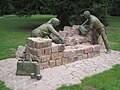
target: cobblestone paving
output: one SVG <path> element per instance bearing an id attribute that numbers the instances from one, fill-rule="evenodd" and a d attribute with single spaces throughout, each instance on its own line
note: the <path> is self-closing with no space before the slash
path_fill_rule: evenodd
<path id="1" fill-rule="evenodd" d="M 100 73 L 111 68 L 112 68 L 112 66 L 116 64 L 120 64 L 120 52 L 116 51 L 112 51 L 112 53 L 110 54 L 101 53 L 101 55 L 100 56 L 88 59 L 83 59 L 85 60 L 78 61 L 68 64 L 52 68 L 48 68 L 48 69 L 41 70 L 42 79 L 38 81 L 34 79 L 31 79 L 30 76 L 17 76 L 15 75 L 16 71 L 16 67 L 17 61 L 15 58 L 8 58 L 10 59 L 0 61 L 0 80 L 1 80 L 5 81 L 6 85 L 12 89 L 13 90 L 54 90 L 62 85 L 67 84 L 67 85 L 71 84 L 75 84 L 80 83 L 82 79 L 89 76 Z"/>

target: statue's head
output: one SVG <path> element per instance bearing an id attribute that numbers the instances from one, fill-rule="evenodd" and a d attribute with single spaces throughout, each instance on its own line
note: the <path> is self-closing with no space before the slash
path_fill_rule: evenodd
<path id="1" fill-rule="evenodd" d="M 85 11 L 83 14 L 85 18 L 88 18 L 86 19 L 90 18 L 90 14 L 91 15 L 89 11 Z"/>
<path id="2" fill-rule="evenodd" d="M 54 26 L 58 26 L 60 23 L 60 21 L 56 18 L 52 18 L 47 22 L 50 23 Z"/>

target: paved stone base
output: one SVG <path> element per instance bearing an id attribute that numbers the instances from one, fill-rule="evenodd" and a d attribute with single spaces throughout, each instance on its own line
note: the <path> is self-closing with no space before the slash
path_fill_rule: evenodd
<path id="1" fill-rule="evenodd" d="M 12 58 L 5 60 L 0 61 L 0 80 L 1 80 L 5 81 L 6 85 L 12 89 L 13 90 L 54 90 L 64 84 L 68 84 L 67 85 L 71 84 L 75 84 L 80 83 L 83 78 L 99 73 L 100 73 L 111 68 L 112 68 L 112 66 L 116 64 L 120 64 L 120 52 L 114 51 L 110 54 L 101 53 L 101 55 L 93 58 L 81 60 L 82 61 L 78 61 L 64 65 L 59 66 L 51 68 L 46 68 L 48 69 L 41 70 L 42 79 L 38 81 L 34 79 L 32 79 L 28 76 L 17 76 L 15 75 L 16 71 L 17 59 L 13 58 Z"/>

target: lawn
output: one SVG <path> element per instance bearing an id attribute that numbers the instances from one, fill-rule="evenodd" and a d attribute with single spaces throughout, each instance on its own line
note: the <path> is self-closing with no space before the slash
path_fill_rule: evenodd
<path id="1" fill-rule="evenodd" d="M 110 70 L 106 71 L 105 71 L 99 74 L 93 76 L 89 78 L 85 78 L 84 81 L 83 79 L 81 84 L 79 84 L 68 86 L 63 86 L 57 89 L 58 90 L 120 90 L 120 65 L 115 65 L 117 66 L 113 66 L 115 67 Z"/>
<path id="2" fill-rule="evenodd" d="M 7 87 L 6 87 L 5 83 L 2 81 L 0 81 L 0 90 L 11 90 Z"/>
<path id="3" fill-rule="evenodd" d="M 31 35 L 31 31 L 38 26 L 43 23 L 50 19 L 52 17 L 56 17 L 52 15 L 32 15 L 32 17 L 27 17 L 29 18 L 15 16 L 11 17 L 4 18 L 0 19 L 0 59 L 2 59 L 10 57 L 15 57 L 15 53 L 18 46 L 21 45 L 25 45 L 26 41 L 26 38 L 30 36 Z"/>
<path id="4" fill-rule="evenodd" d="M 108 20 L 108 22 L 109 26 L 107 27 L 108 33 L 108 38 L 112 49 L 115 50 L 120 51 L 120 17 L 115 17 L 109 16 L 107 20 Z"/>

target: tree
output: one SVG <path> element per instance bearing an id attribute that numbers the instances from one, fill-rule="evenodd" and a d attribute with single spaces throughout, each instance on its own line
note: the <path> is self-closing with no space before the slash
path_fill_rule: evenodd
<path id="1" fill-rule="evenodd" d="M 49 7 L 49 11 L 50 11 L 54 14 L 56 14 L 58 18 L 59 18 L 61 22 L 61 26 L 62 28 L 66 25 L 70 25 L 70 17 L 72 22 L 73 21 L 75 22 L 72 24 L 76 24 L 77 23 L 78 24 L 76 20 L 79 19 L 76 17 L 80 16 L 81 13 L 83 13 L 83 11 L 91 6 L 92 6 L 92 2 L 93 1 L 89 0 L 89 3 L 88 3 L 84 0 L 73 0 L 75 1 L 71 0 L 62 0 L 64 1 L 58 0 L 48 0 L 47 8 L 48 7 Z"/>
<path id="2" fill-rule="evenodd" d="M 103 3 L 103 0 L 86 0 L 88 1 L 84 0 L 16 0 L 15 5 L 16 8 L 18 12 L 16 13 L 19 15 L 26 15 L 28 16 L 32 14 L 41 13 L 49 13 L 57 15 L 57 17 L 61 22 L 60 28 L 61 26 L 62 28 L 66 25 L 70 25 L 72 23 L 69 23 L 74 21 L 73 25 L 74 24 L 81 24 L 82 20 L 81 16 L 79 15 L 82 14 L 85 10 L 89 10 L 91 13 L 96 14 L 97 11 L 98 18 L 102 18 L 101 17 L 104 12 L 105 11 L 101 8 Z M 100 12 L 95 9 L 101 10 Z"/>
<path id="3" fill-rule="evenodd" d="M 42 13 L 45 8 L 45 4 L 44 0 L 13 0 L 13 4 L 15 8 L 16 12 L 17 15 L 24 16 L 29 16 L 33 14 L 40 13 Z"/>
<path id="4" fill-rule="evenodd" d="M 83 21 L 84 20 L 81 14 L 86 10 L 88 10 L 93 14 L 97 16 L 105 25 L 107 25 L 106 22 L 106 13 L 107 15 L 106 11 L 105 0 L 86 0 L 88 1 L 84 0 L 62 0 L 64 1 L 58 0 L 48 0 L 47 7 L 49 7 L 49 11 L 51 11 L 51 13 L 56 14 L 59 19 L 60 19 L 62 24 L 61 23 L 61 27 L 65 27 L 63 26 L 72 24 L 69 22 L 71 21 L 73 25 L 74 24 L 81 24 Z"/>
<path id="5" fill-rule="evenodd" d="M 12 14 L 14 10 L 14 8 L 12 4 L 12 1 L 10 0 L 0 0 L 0 16 L 4 15 L 5 14 Z"/>
<path id="6" fill-rule="evenodd" d="M 120 5 L 120 0 L 109 0 L 109 4 L 108 13 L 111 15 L 116 16 L 120 16 L 120 7 L 119 9 Z"/>

